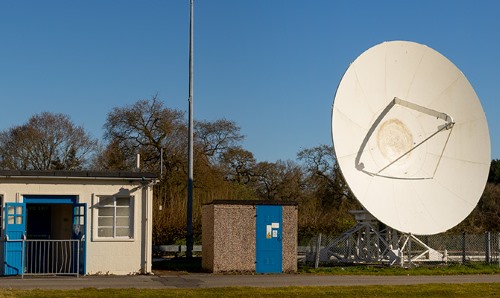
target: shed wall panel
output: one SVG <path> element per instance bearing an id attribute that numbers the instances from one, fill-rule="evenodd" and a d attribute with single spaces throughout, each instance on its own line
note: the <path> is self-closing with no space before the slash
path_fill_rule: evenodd
<path id="1" fill-rule="evenodd" d="M 255 228 L 255 208 L 250 205 L 214 205 L 214 212 L 214 272 L 245 271 L 255 271 Z"/>

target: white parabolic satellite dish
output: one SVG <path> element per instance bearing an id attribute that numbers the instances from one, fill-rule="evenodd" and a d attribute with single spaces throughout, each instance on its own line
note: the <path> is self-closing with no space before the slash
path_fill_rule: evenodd
<path id="1" fill-rule="evenodd" d="M 475 207 L 484 189 L 490 166 L 490 141 L 486 119 L 477 95 L 464 75 L 452 62 L 431 48 L 417 43 L 404 41 L 391 41 L 374 46 L 359 56 L 348 68 L 337 89 L 332 112 L 332 133 L 336 157 L 342 172 L 349 186 L 361 204 L 380 221 L 401 232 L 419 235 L 429 235 L 446 231 L 461 222 Z"/>

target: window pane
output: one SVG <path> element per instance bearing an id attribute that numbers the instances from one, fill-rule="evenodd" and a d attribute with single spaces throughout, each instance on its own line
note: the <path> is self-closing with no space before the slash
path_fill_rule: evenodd
<path id="1" fill-rule="evenodd" d="M 14 214 L 14 207 L 12 206 L 8 206 L 7 212 L 9 213 L 7 214 Z"/>
<path id="2" fill-rule="evenodd" d="M 103 226 L 109 227 L 113 227 L 113 218 L 111 217 L 99 217 L 98 220 L 98 226 L 101 227 L 105 227 Z"/>
<path id="3" fill-rule="evenodd" d="M 130 222 L 128 217 L 117 217 L 116 220 L 116 225 L 119 226 L 123 227 L 127 227 L 129 226 L 129 222 Z"/>
<path id="4" fill-rule="evenodd" d="M 130 208 L 128 207 L 117 207 L 116 210 L 117 211 L 116 215 L 119 216 L 129 216 L 130 214 Z"/>
<path id="5" fill-rule="evenodd" d="M 97 229 L 98 227 L 97 237 L 104 237 L 109 238 L 118 237 L 123 238 L 125 237 L 130 238 L 133 233 L 131 230 L 131 215 L 132 209 L 130 206 L 132 202 L 130 197 L 100 197 L 97 211 Z"/>
<path id="6" fill-rule="evenodd" d="M 98 231 L 98 237 L 113 237 L 113 229 L 111 228 L 99 228 Z"/>
<path id="7" fill-rule="evenodd" d="M 130 237 L 130 230 L 127 226 L 127 228 L 117 228 L 116 231 L 116 236 L 119 237 Z"/>
<path id="8" fill-rule="evenodd" d="M 99 206 L 114 206 L 114 201 L 112 197 L 101 197 L 99 200 Z"/>
<path id="9" fill-rule="evenodd" d="M 21 206 L 17 206 L 16 209 L 16 214 L 22 214 L 23 207 Z"/>
<path id="10" fill-rule="evenodd" d="M 113 216 L 114 212 L 113 213 L 114 209 L 113 207 L 100 207 L 98 210 L 98 216 Z"/>
<path id="11" fill-rule="evenodd" d="M 14 216 L 9 216 L 7 217 L 8 221 L 8 224 L 14 224 Z"/>
<path id="12" fill-rule="evenodd" d="M 16 220 L 16 224 L 22 224 L 23 222 L 23 217 L 21 216 L 15 216 Z"/>
<path id="13" fill-rule="evenodd" d="M 130 198 L 126 197 L 128 198 L 116 198 L 116 205 L 119 206 L 129 206 L 130 202 Z"/>

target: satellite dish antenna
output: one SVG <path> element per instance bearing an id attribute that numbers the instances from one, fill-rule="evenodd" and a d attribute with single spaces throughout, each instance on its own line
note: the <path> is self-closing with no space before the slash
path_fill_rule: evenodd
<path id="1" fill-rule="evenodd" d="M 491 161 L 489 132 L 485 116 L 479 100 L 471 85 L 459 69 L 443 55 L 424 45 L 406 41 L 392 41 L 379 44 L 362 53 L 348 68 L 339 85 L 335 96 L 332 113 L 332 134 L 335 152 L 340 168 L 351 190 L 365 209 L 380 221 L 398 231 L 412 235 L 430 235 L 446 231 L 461 222 L 474 209 L 484 189 Z"/>

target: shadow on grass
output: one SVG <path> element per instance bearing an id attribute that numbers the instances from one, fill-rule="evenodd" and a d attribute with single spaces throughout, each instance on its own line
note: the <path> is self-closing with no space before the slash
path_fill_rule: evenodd
<path id="1" fill-rule="evenodd" d="M 192 258 L 184 257 L 174 257 L 172 258 L 166 258 L 162 260 L 153 262 L 152 267 L 153 271 L 167 272 L 190 273 L 194 273 L 207 272 L 202 269 L 202 261 L 201 257 L 190 257 Z"/>
<path id="2" fill-rule="evenodd" d="M 418 266 L 408 267 L 392 266 L 376 264 L 355 265 L 351 264 L 345 264 L 340 266 L 338 265 L 333 266 L 316 268 L 309 266 L 299 266 L 298 273 L 315 274 L 348 275 L 431 275 L 463 275 L 486 274 L 500 274 L 500 266 L 491 264 L 422 264 Z"/>
<path id="3" fill-rule="evenodd" d="M 343 275 L 451 275 L 474 274 L 500 274 L 500 266 L 496 265 L 474 264 L 460 265 L 462 264 L 440 265 L 426 265 L 410 268 L 404 268 L 397 266 L 391 266 L 376 264 L 360 265 L 344 264 L 340 266 L 321 267 L 316 269 L 308 266 L 299 266 L 298 274 L 320 274 Z M 193 273 L 208 273 L 202 267 L 202 261 L 201 257 L 193 257 L 189 258 L 184 256 L 178 257 L 171 257 L 153 262 L 152 267 L 154 273 L 158 275 L 175 275 Z"/>

